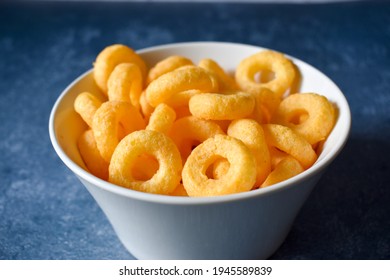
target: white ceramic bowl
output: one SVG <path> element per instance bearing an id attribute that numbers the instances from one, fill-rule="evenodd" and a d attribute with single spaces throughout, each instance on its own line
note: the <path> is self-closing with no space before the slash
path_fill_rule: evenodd
<path id="1" fill-rule="evenodd" d="M 123 188 L 99 179 L 85 170 L 76 145 L 77 138 L 85 127 L 73 109 L 73 100 L 82 91 L 98 92 L 91 70 L 79 77 L 63 91 L 52 109 L 49 126 L 51 141 L 57 153 L 62 160 L 76 175 L 85 186 L 105 213 L 122 243 L 138 259 L 265 259 L 275 252 L 285 239 L 301 207 L 327 167 L 335 158 L 344 146 L 349 134 L 351 119 L 348 103 L 339 88 L 326 76 L 311 66 L 297 59 L 292 58 L 302 73 L 301 92 L 316 92 L 325 96 L 337 106 L 338 116 L 334 129 L 327 140 L 317 161 L 310 169 L 290 179 L 266 188 L 248 192 L 218 197 L 198 198 L 174 197 L 144 193 Z M 212 58 L 219 62 L 223 68 L 233 71 L 242 59 L 263 49 L 259 47 L 232 43 L 200 42 L 173 44 L 145 49 L 138 52 L 149 66 L 166 57 L 174 54 L 186 56 L 196 62 L 203 58 Z"/>

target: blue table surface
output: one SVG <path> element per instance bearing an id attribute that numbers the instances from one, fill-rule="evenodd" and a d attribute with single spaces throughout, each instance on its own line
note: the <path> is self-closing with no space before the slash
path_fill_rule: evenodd
<path id="1" fill-rule="evenodd" d="M 390 2 L 378 2 L 374 1 L 316 5 L 196 3 L 89 3 L 25 4 L 0 3 L 0 255 L 0 259 L 134 259 L 121 244 L 104 215 L 87 191 L 56 155 L 49 140 L 48 121 L 51 108 L 61 92 L 73 79 L 90 68 L 98 52 L 108 45 L 122 43 L 137 49 L 168 43 L 191 41 L 225 41 L 252 44 L 274 49 L 304 60 L 324 72 L 341 88 L 350 104 L 353 122 L 350 138 L 344 150 L 326 172 L 297 217 L 287 239 L 270 259 L 390 259 L 390 182 L 389 178 L 390 136 Z"/>

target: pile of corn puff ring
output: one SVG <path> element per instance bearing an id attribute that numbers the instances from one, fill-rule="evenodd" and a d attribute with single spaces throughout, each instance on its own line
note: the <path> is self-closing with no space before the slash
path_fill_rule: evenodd
<path id="1" fill-rule="evenodd" d="M 98 55 L 94 64 L 93 74 L 95 82 L 105 97 L 103 101 L 90 92 L 81 92 L 74 101 L 74 108 L 89 128 L 78 138 L 78 149 L 88 171 L 97 177 L 123 187 L 143 192 L 168 195 L 197 197 L 226 195 L 267 187 L 292 177 L 311 167 L 317 159 L 321 147 L 333 128 L 336 120 L 336 110 L 330 101 L 324 96 L 312 92 L 298 93 L 300 75 L 297 68 L 290 59 L 280 53 L 269 50 L 261 51 L 242 60 L 235 70 L 234 75 L 230 75 L 215 60 L 204 58 L 196 64 L 188 58 L 176 55 L 167 57 L 149 68 L 136 52 L 127 46 L 118 44 L 106 47 Z"/>

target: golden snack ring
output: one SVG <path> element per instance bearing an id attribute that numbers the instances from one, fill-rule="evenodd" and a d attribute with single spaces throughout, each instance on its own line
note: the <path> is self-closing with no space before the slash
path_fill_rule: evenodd
<path id="1" fill-rule="evenodd" d="M 109 101 L 102 104 L 95 114 L 93 120 L 92 127 L 97 146 L 103 158 L 108 162 L 109 162 L 114 151 L 121 138 L 118 133 L 122 127 L 124 134 L 123 136 L 136 130 L 145 129 L 145 124 L 143 118 L 137 109 L 128 102 L 118 101 Z"/>
<path id="2" fill-rule="evenodd" d="M 282 54 L 274 51 L 267 50 L 259 52 L 246 58 L 240 62 L 236 70 L 235 78 L 240 88 L 245 91 L 252 93 L 256 93 L 260 91 L 262 87 L 268 88 L 280 97 L 290 88 L 294 80 L 295 74 L 295 70 L 292 62 Z M 270 81 L 264 83 L 260 82 L 257 82 L 255 77 L 257 73 L 262 71 L 269 72 L 274 72 L 275 78 Z"/>
<path id="3" fill-rule="evenodd" d="M 234 137 L 240 140 L 250 149 L 254 156 L 256 161 L 257 170 L 256 181 L 256 187 L 260 187 L 271 171 L 271 163 L 270 156 L 267 144 L 262 127 L 255 121 L 250 119 L 240 119 L 238 120 L 234 120 L 229 126 L 227 132 L 228 136 Z"/>
<path id="4" fill-rule="evenodd" d="M 102 102 L 97 97 L 92 94 L 88 92 L 81 92 L 76 98 L 74 102 L 74 108 L 75 110 L 82 118 L 88 125 L 90 127 L 92 127 L 92 123 L 93 117 L 97 109 L 101 106 Z"/>
<path id="5" fill-rule="evenodd" d="M 207 93 L 197 94 L 192 97 L 189 102 L 189 107 L 191 114 L 199 118 L 210 120 L 231 120 L 243 118 L 251 114 L 253 111 L 255 104 L 255 100 L 252 94 L 238 91 L 239 92 L 234 92 L 221 94 L 217 93 Z"/>
<path id="6" fill-rule="evenodd" d="M 262 126 L 264 131 L 265 137 L 268 144 L 269 145 L 283 151 L 297 159 L 305 169 L 306 169 L 313 165 L 317 158 L 316 154 L 309 142 L 304 138 L 289 128 L 278 124 L 266 124 Z"/>
<path id="7" fill-rule="evenodd" d="M 123 138 L 114 151 L 109 167 L 109 182 L 128 188 L 139 191 L 158 194 L 171 194 L 179 184 L 181 179 L 182 163 L 180 154 L 177 148 L 171 139 L 160 132 L 149 130 L 140 130 L 132 133 Z M 158 162 L 159 166 L 157 171 L 149 180 L 143 181 L 135 179 L 131 171 L 134 165 L 137 164 L 137 158 L 142 154 L 146 154 L 155 157 Z"/>
<path id="8" fill-rule="evenodd" d="M 162 103 L 157 106 L 152 114 L 151 114 L 148 125 L 147 125 L 146 129 L 151 130 L 160 131 L 158 132 L 166 133 L 169 131 L 173 124 L 176 118 L 176 113 L 172 108 L 167 105 L 163 103 Z"/>
<path id="9" fill-rule="evenodd" d="M 280 150 L 275 147 L 271 146 L 268 146 L 271 160 L 271 170 L 272 170 L 276 167 L 279 162 L 289 156 L 287 153 Z"/>
<path id="10" fill-rule="evenodd" d="M 215 61 L 211 59 L 202 59 L 198 64 L 198 66 L 210 72 L 215 76 L 217 80 L 219 85 L 219 89 L 222 91 L 231 90 L 237 90 L 238 88 L 235 81 L 233 77 L 229 76 L 219 64 Z"/>
<path id="11" fill-rule="evenodd" d="M 149 70 L 147 78 L 147 84 L 149 84 L 154 80 L 166 73 L 170 72 L 179 68 L 183 66 L 192 65 L 193 65 L 193 62 L 189 59 L 185 57 L 176 55 L 174 55 L 166 58 L 158 62 L 154 67 Z"/>
<path id="12" fill-rule="evenodd" d="M 139 101 L 140 107 L 140 109 L 145 120 L 145 121 L 149 122 L 148 121 L 151 115 L 155 108 L 151 106 L 148 102 L 146 98 L 146 94 L 145 89 L 141 94 Z"/>
<path id="13" fill-rule="evenodd" d="M 298 160 L 291 156 L 287 156 L 287 157 L 283 159 L 277 164 L 275 168 L 268 176 L 264 182 L 261 186 L 261 188 L 269 186 L 280 182 L 288 179 L 304 171 L 303 167 L 301 165 Z"/>
<path id="14" fill-rule="evenodd" d="M 191 66 L 186 66 L 176 70 L 166 73 L 150 83 L 146 89 L 146 96 L 148 101 L 151 106 L 155 107 L 161 103 L 166 103 L 166 100 L 168 100 L 175 94 L 191 90 L 198 90 L 202 92 L 212 92 L 218 89 L 216 84 L 214 80 L 207 72 L 207 71 L 199 67 Z"/>
<path id="15" fill-rule="evenodd" d="M 178 108 L 186 106 L 188 107 L 189 101 L 191 97 L 199 93 L 203 93 L 204 91 L 197 89 L 189 89 L 191 90 L 187 90 L 175 93 L 166 100 L 165 101 L 166 104 L 175 109 Z M 217 92 L 217 89 L 219 89 L 219 84 L 217 79 L 214 75 L 209 72 L 206 73 L 208 73 L 213 85 L 212 88 L 211 92 Z M 188 71 L 191 71 L 191 68 L 197 67 L 192 65 L 187 65 L 181 67 L 176 70 L 179 70 L 188 69 Z"/>
<path id="16" fill-rule="evenodd" d="M 139 68 L 136 64 L 130 63 L 121 63 L 116 66 L 113 71 L 109 77 L 107 85 L 108 89 L 108 99 L 111 101 L 120 101 L 131 102 L 133 106 L 139 107 L 139 100 L 143 89 L 143 85 L 142 74 Z"/>
<path id="17" fill-rule="evenodd" d="M 147 69 L 146 65 L 142 58 L 130 48 L 124 45 L 119 44 L 115 44 L 107 47 L 100 52 L 96 58 L 94 65 L 94 78 L 96 83 L 103 93 L 107 94 L 108 89 L 107 82 L 112 72 L 117 65 L 121 63 L 133 63 L 137 65 L 140 69 L 144 80 L 146 79 Z"/>
<path id="18" fill-rule="evenodd" d="M 275 93 L 270 90 L 266 88 L 261 88 L 258 92 L 254 93 L 253 94 L 255 98 L 255 107 L 251 116 L 250 117 L 254 119 L 258 122 L 262 124 L 263 123 L 269 123 L 271 120 L 281 101 L 281 98 L 275 94 Z"/>
<path id="19" fill-rule="evenodd" d="M 289 90 L 289 94 L 292 94 L 299 93 L 301 88 L 302 82 L 302 75 L 297 65 L 293 64 L 295 73 L 295 76 L 293 81 L 291 85 Z"/>
<path id="20" fill-rule="evenodd" d="M 202 143 L 194 149 L 184 165 L 182 175 L 183 184 L 187 192 L 190 197 L 210 196 L 214 196 L 230 194 L 241 192 L 248 191 L 252 188 L 256 180 L 256 165 L 254 157 L 248 147 L 241 141 L 232 137 L 224 135 L 217 135 Z M 229 161 L 230 165 L 229 169 L 225 175 L 218 179 L 209 179 L 205 172 L 212 163 L 219 158 L 225 158 Z"/>
<path id="21" fill-rule="evenodd" d="M 287 97 L 282 101 L 274 117 L 274 122 L 284 125 L 289 127 L 302 136 L 312 145 L 327 138 L 333 128 L 335 121 L 335 111 L 332 105 L 327 98 L 321 95 L 313 93 L 302 93 L 298 94 L 294 94 Z"/>
<path id="22" fill-rule="evenodd" d="M 188 108 L 189 101 L 193 96 L 199 93 L 201 93 L 201 91 L 199 90 L 193 89 L 195 90 L 190 90 L 179 92 L 174 94 L 166 100 L 165 101 L 166 104 L 175 109 L 180 107 L 187 106 Z"/>
<path id="23" fill-rule="evenodd" d="M 188 116 L 176 120 L 172 126 L 171 130 L 168 134 L 176 144 L 181 154 L 184 162 L 191 152 L 193 147 L 218 134 L 224 134 L 221 128 L 214 122 L 196 118 L 197 117 L 192 116 Z"/>
<path id="24" fill-rule="evenodd" d="M 82 159 L 90 173 L 103 180 L 108 180 L 108 163 L 102 158 L 98 149 L 96 143 L 93 132 L 90 128 L 82 134 L 79 138 L 77 143 L 80 154 Z"/>

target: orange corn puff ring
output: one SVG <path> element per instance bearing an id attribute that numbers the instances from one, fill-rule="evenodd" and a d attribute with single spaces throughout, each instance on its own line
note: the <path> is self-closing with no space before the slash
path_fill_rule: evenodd
<path id="1" fill-rule="evenodd" d="M 117 65 L 121 63 L 133 63 L 137 65 L 142 73 L 143 79 L 147 78 L 146 77 L 147 68 L 145 63 L 139 55 L 132 49 L 124 45 L 119 44 L 115 44 L 107 47 L 101 51 L 98 55 L 94 64 L 94 78 L 96 83 L 101 90 L 106 94 L 108 90 L 107 82 L 112 72 Z"/>
<path id="2" fill-rule="evenodd" d="M 97 109 L 101 106 L 102 102 L 96 97 L 92 94 L 88 92 L 81 92 L 76 98 L 74 102 L 74 108 L 77 113 L 81 116 L 83 120 L 87 123 L 89 127 L 92 127 L 92 123 L 93 117 Z"/>
<path id="3" fill-rule="evenodd" d="M 289 94 L 293 94 L 301 92 L 300 91 L 301 86 L 302 82 L 302 75 L 298 67 L 294 64 L 293 63 L 295 74 L 295 76 L 293 81 L 289 90 Z"/>
<path id="4" fill-rule="evenodd" d="M 191 66 L 187 66 L 165 74 L 150 83 L 146 90 L 146 95 L 147 99 L 151 106 L 156 107 L 159 103 L 164 103 L 168 100 L 175 94 L 191 90 L 198 90 L 202 92 L 211 92 L 215 91 L 217 86 L 214 79 L 207 73 L 207 71 L 199 67 Z"/>
<path id="5" fill-rule="evenodd" d="M 214 122 L 205 120 L 199 119 L 193 116 L 188 116 L 176 120 L 173 125 L 168 135 L 169 135 L 178 147 L 184 161 L 188 157 L 191 152 L 193 147 L 218 134 L 224 134 L 221 128 Z"/>
<path id="6" fill-rule="evenodd" d="M 143 89 L 143 85 L 142 74 L 139 68 L 136 64 L 130 63 L 121 63 L 116 66 L 113 71 L 109 77 L 107 85 L 108 89 L 108 99 L 111 101 L 115 100 L 120 101 L 131 102 L 133 106 L 139 107 L 139 100 Z"/>
<path id="7" fill-rule="evenodd" d="M 78 148 L 81 156 L 88 170 L 95 176 L 101 179 L 106 180 L 108 179 L 108 163 L 102 158 L 96 144 L 92 129 L 89 129 L 80 136 L 78 140 Z"/>
<path id="8" fill-rule="evenodd" d="M 164 59 L 157 63 L 154 67 L 150 69 L 147 78 L 147 84 L 149 84 L 154 80 L 166 73 L 170 72 L 179 68 L 183 66 L 192 65 L 193 65 L 193 62 L 189 59 L 181 56 L 175 55 L 174 56 L 170 56 Z"/>
<path id="9" fill-rule="evenodd" d="M 268 88 L 280 97 L 290 88 L 294 80 L 295 74 L 295 70 L 292 62 L 282 54 L 274 51 L 262 51 L 242 60 L 237 67 L 235 77 L 238 84 L 242 90 L 252 93 L 256 93 L 260 91 L 262 87 Z M 270 81 L 264 83 L 256 81 L 256 74 L 263 71 L 267 73 L 274 72 L 275 78 Z"/>
<path id="10" fill-rule="evenodd" d="M 202 59 L 198 64 L 199 67 L 203 68 L 211 73 L 215 76 L 217 80 L 219 85 L 219 89 L 222 91 L 231 90 L 236 90 L 237 86 L 233 77 L 229 76 L 219 64 L 215 61 L 211 59 Z"/>
<path id="11" fill-rule="evenodd" d="M 214 93 L 207 93 L 197 94 L 192 97 L 189 102 L 189 108 L 191 113 L 195 116 L 199 118 L 210 120 L 231 120 L 243 118 L 251 114 L 253 111 L 255 105 L 255 101 L 254 96 L 250 94 L 245 92 L 233 92 L 231 93 L 222 94 Z"/>
<path id="12" fill-rule="evenodd" d="M 166 104 L 175 109 L 180 107 L 187 106 L 188 108 L 189 101 L 193 96 L 202 92 L 199 90 L 189 90 L 185 91 L 179 92 L 173 95 L 165 101 Z"/>
<path id="13" fill-rule="evenodd" d="M 123 136 L 136 130 L 145 129 L 145 124 L 143 118 L 137 109 L 128 102 L 116 101 L 109 101 L 102 104 L 100 108 L 96 112 L 93 119 L 92 127 L 97 146 L 103 158 L 108 162 L 109 162 L 114 151 L 118 143 L 122 137 L 118 136 L 120 129 L 124 132 Z"/>
<path id="14" fill-rule="evenodd" d="M 255 107 L 251 116 L 251 118 L 255 119 L 257 122 L 262 123 L 269 123 L 278 107 L 281 101 L 281 98 L 275 94 L 275 93 L 270 90 L 266 88 L 262 88 L 262 89 L 258 91 L 259 92 L 253 94 L 255 98 Z"/>
<path id="15" fill-rule="evenodd" d="M 128 188 L 139 191 L 158 194 L 171 194 L 179 184 L 181 179 L 182 163 L 180 154 L 176 146 L 170 138 L 159 132 L 150 130 L 139 130 L 127 135 L 117 146 L 113 154 L 109 167 L 109 182 Z M 135 179 L 131 171 L 136 164 L 139 156 L 144 154 L 150 155 L 155 158 L 158 162 L 159 167 L 155 174 L 149 179 L 144 181 Z"/>
<path id="16" fill-rule="evenodd" d="M 333 128 L 335 121 L 335 110 L 334 108 L 327 98 L 321 95 L 313 93 L 301 93 L 299 94 L 294 94 L 289 96 L 282 101 L 274 117 L 275 122 L 289 127 L 302 136 L 312 145 L 327 138 Z"/>
<path id="17" fill-rule="evenodd" d="M 289 154 L 298 160 L 305 169 L 306 169 L 313 165 L 317 158 L 317 156 L 311 145 L 307 141 L 307 140 L 289 128 L 281 125 L 275 124 L 266 124 L 262 126 L 264 131 L 265 137 L 268 144 L 269 145 Z"/>
<path id="18" fill-rule="evenodd" d="M 253 154 L 255 158 L 257 167 L 256 186 L 260 186 L 264 181 L 267 177 L 271 170 L 271 163 L 270 156 L 267 144 L 262 127 L 255 121 L 250 119 L 239 119 L 241 120 L 236 120 L 231 123 L 228 128 L 227 133 L 229 136 L 234 137 L 240 140 L 250 149 Z"/>
<path id="19" fill-rule="evenodd" d="M 148 102 L 146 98 L 146 93 L 144 90 L 141 94 L 139 101 L 141 111 L 143 116 L 146 121 L 148 121 L 151 115 L 155 108 L 151 106 Z"/>
<path id="20" fill-rule="evenodd" d="M 160 131 L 158 132 L 166 133 L 169 131 L 173 124 L 176 118 L 176 114 L 174 110 L 170 107 L 167 105 L 163 103 L 162 103 L 157 106 L 152 114 L 151 114 L 148 125 L 147 125 L 146 129 L 151 130 Z"/>
<path id="21" fill-rule="evenodd" d="M 261 188 L 275 184 L 288 179 L 304 171 L 304 170 L 299 161 L 294 158 L 290 156 L 288 156 L 282 160 L 278 163 L 273 171 L 269 174 L 267 178 L 261 186 Z"/>
<path id="22" fill-rule="evenodd" d="M 275 169 L 275 168 L 279 162 L 289 156 L 290 155 L 280 150 L 275 147 L 271 146 L 268 146 L 271 160 L 271 170 Z"/>
<path id="23" fill-rule="evenodd" d="M 195 148 L 190 155 L 184 165 L 182 175 L 183 184 L 189 196 L 193 197 L 226 195 L 250 190 L 254 184 L 256 179 L 256 165 L 255 160 L 250 150 L 244 143 L 237 139 L 224 135 L 218 135 L 205 141 Z M 205 172 L 212 163 L 221 158 L 225 158 L 229 161 L 230 165 L 229 169 L 225 175 L 218 179 L 209 179 Z"/>

